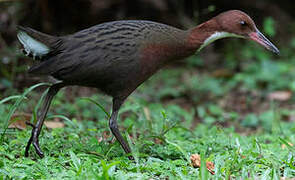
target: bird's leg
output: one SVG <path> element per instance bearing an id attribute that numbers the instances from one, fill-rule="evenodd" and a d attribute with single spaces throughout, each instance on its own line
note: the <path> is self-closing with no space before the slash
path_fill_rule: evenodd
<path id="1" fill-rule="evenodd" d="M 111 116 L 109 120 L 109 126 L 113 134 L 119 142 L 122 147 L 127 154 L 130 154 L 131 152 L 131 150 L 129 146 L 122 136 L 118 128 L 117 122 L 117 118 L 118 112 L 123 102 L 123 100 L 114 98 L 113 101 L 113 107 Z M 127 157 L 131 160 L 134 159 L 133 156 L 131 156 Z"/>
<path id="2" fill-rule="evenodd" d="M 32 123 L 26 123 L 34 128 L 32 130 L 31 136 L 27 144 L 25 151 L 25 156 L 28 157 L 29 153 L 30 146 L 33 142 L 33 145 L 35 148 L 37 154 L 42 158 L 44 157 L 44 155 L 39 146 L 39 142 L 38 137 L 40 133 L 47 113 L 51 102 L 53 98 L 61 88 L 65 86 L 65 84 L 61 82 L 62 83 L 57 83 L 52 85 L 49 89 L 47 93 L 44 101 L 41 108 L 39 113 L 38 114 L 38 120 L 36 124 L 37 125 L 30 124 Z"/>

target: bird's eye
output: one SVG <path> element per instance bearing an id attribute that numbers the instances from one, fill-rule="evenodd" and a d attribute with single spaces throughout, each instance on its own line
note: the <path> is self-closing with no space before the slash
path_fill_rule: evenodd
<path id="1" fill-rule="evenodd" d="M 248 24 L 244 21 L 240 21 L 240 23 L 242 26 L 246 26 Z"/>

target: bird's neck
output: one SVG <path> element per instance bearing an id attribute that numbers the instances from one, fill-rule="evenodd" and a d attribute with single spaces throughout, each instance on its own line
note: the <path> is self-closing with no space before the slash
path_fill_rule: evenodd
<path id="1" fill-rule="evenodd" d="M 188 43 L 194 50 L 198 50 L 198 51 L 205 46 L 206 42 L 207 41 L 208 41 L 210 37 L 212 37 L 215 33 L 221 31 L 218 29 L 220 29 L 216 22 L 212 19 L 199 25 L 189 30 L 188 39 Z"/>
<path id="2" fill-rule="evenodd" d="M 188 43 L 191 48 L 198 52 L 199 51 L 216 40 L 227 37 L 237 37 L 237 35 L 223 31 L 222 29 L 216 21 L 215 19 L 212 19 L 208 21 L 201 24 L 196 27 L 189 30 L 188 39 Z"/>

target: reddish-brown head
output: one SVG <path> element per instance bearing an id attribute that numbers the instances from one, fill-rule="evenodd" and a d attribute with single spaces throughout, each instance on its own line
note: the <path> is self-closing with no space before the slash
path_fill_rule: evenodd
<path id="1" fill-rule="evenodd" d="M 277 54 L 279 53 L 279 50 L 261 33 L 257 28 L 253 20 L 245 13 L 241 11 L 237 10 L 231 10 L 220 14 L 214 18 L 213 18 L 216 22 L 219 27 L 219 31 L 225 32 L 228 33 L 241 37 L 253 40 L 266 48 L 271 51 Z"/>

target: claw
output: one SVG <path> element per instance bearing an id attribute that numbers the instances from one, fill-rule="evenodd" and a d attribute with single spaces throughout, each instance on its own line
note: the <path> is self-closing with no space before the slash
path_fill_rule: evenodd
<path id="1" fill-rule="evenodd" d="M 44 154 L 41 150 L 39 146 L 38 140 L 36 139 L 34 143 L 33 141 L 33 145 L 35 149 L 37 154 L 38 154 L 40 158 L 43 158 L 44 156 Z"/>
<path id="2" fill-rule="evenodd" d="M 31 126 L 34 130 L 36 128 L 35 125 L 28 121 L 26 121 L 25 124 Z"/>

